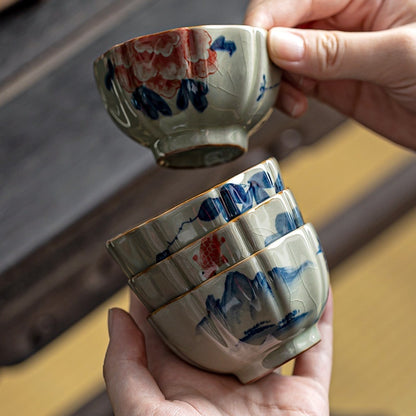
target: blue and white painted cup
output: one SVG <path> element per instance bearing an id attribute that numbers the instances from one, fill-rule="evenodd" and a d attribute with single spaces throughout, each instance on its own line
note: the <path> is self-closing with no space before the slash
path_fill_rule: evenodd
<path id="1" fill-rule="evenodd" d="M 248 137 L 270 114 L 278 93 L 281 76 L 281 71 L 270 60 L 267 50 L 267 30 L 241 25 L 211 25 L 179 28 L 135 38 L 114 46 L 94 61 L 94 73 L 99 92 L 109 114 L 117 126 L 127 135 L 142 145 L 151 149 L 158 164 L 164 166 L 181 168 L 211 166 L 230 161 L 244 153 L 248 146 Z"/>
<path id="2" fill-rule="evenodd" d="M 277 240 L 264 249 L 208 280 L 182 296 L 154 311 L 149 317 L 149 321 L 167 345 L 180 357 L 193 365 L 214 372 L 235 374 L 242 383 L 254 382 L 321 341 L 317 324 L 327 300 L 329 288 L 329 277 L 327 265 L 316 232 L 311 224 L 306 224 Z"/>
<path id="3" fill-rule="evenodd" d="M 287 189 L 271 197 L 225 224 L 143 271 L 129 280 L 129 284 L 133 291 L 146 307 L 151 311 L 156 309 L 193 288 L 201 283 L 267 246 L 284 235 L 303 225 L 303 220 L 292 192 Z"/>
<path id="4" fill-rule="evenodd" d="M 107 249 L 129 278 L 136 275 L 152 265 L 166 258 L 187 245 L 226 223 L 284 189 L 284 185 L 281 177 L 278 163 L 275 158 L 270 158 L 203 193 L 188 200 L 158 216 L 121 234 L 107 242 Z"/>

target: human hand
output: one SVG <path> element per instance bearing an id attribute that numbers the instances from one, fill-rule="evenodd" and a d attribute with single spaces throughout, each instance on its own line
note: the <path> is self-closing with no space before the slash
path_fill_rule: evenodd
<path id="1" fill-rule="evenodd" d="M 321 342 L 298 357 L 295 362 L 293 375 L 287 377 L 274 372 L 252 384 L 242 385 L 234 376 L 209 373 L 193 367 L 176 357 L 164 344 L 146 320 L 147 311 L 136 299 L 132 298 L 131 315 L 119 309 L 113 309 L 109 315 L 109 326 L 110 340 L 104 364 L 104 376 L 115 416 L 192 416 L 243 415 L 257 416 L 278 415 L 305 416 L 322 416 L 329 415 L 328 393 L 332 366 L 332 319 L 333 311 L 331 292 L 323 315 L 318 325 L 322 336 Z"/>
<path id="2" fill-rule="evenodd" d="M 313 96 L 386 137 L 400 144 L 416 150 L 416 0 L 387 0 L 379 1 L 357 0 L 298 0 L 250 0 L 244 23 L 269 29 L 269 53 L 272 60 L 285 71 L 276 107 L 295 118 L 301 115 L 307 110 L 307 95 Z"/>

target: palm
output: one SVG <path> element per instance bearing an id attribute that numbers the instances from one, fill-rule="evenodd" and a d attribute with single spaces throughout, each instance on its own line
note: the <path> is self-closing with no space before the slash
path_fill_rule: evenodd
<path id="1" fill-rule="evenodd" d="M 242 385 L 234 376 L 209 373 L 191 366 L 175 356 L 163 343 L 145 320 L 146 312 L 136 300 L 132 300 L 131 314 L 141 330 L 140 331 L 127 314 L 117 311 L 118 322 L 111 324 L 111 340 L 107 353 L 104 370 L 108 391 L 116 416 L 125 416 L 133 414 L 161 416 L 180 415 L 186 416 L 201 415 L 207 416 L 228 415 L 249 416 L 285 415 L 320 416 L 328 414 L 328 392 L 331 369 L 332 341 L 332 302 L 331 297 L 320 324 L 323 341 L 296 360 L 293 377 L 273 373 L 252 384 Z"/>
<path id="2" fill-rule="evenodd" d="M 242 386 L 234 377 L 209 374 L 184 365 L 183 369 L 177 368 L 178 372 L 164 375 L 158 381 L 167 400 L 161 408 L 161 415 L 174 415 L 180 409 L 179 415 L 237 415 L 241 416 L 258 415 L 264 416 L 280 414 L 301 415 L 324 415 L 328 413 L 328 393 L 319 382 L 299 376 L 287 377 L 274 373 L 252 385 Z"/>

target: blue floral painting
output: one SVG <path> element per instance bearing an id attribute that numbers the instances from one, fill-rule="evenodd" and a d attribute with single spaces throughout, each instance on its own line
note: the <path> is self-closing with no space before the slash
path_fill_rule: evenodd
<path id="1" fill-rule="evenodd" d="M 209 222 L 214 220 L 221 215 L 227 222 L 269 198 L 272 193 L 280 191 L 284 189 L 284 184 L 279 174 L 275 182 L 274 182 L 268 173 L 262 171 L 251 176 L 245 184 L 242 183 L 238 184 L 227 183 L 221 187 L 219 192 L 220 198 L 208 198 L 203 201 L 196 216 L 185 221 L 178 225 L 178 230 L 173 239 L 167 242 L 166 249 L 162 252 L 158 253 L 156 257 L 156 262 L 160 261 L 172 254 L 171 248 L 173 244 L 179 240 L 180 235 L 184 230 L 187 225 L 199 220 L 205 222 Z"/>
<path id="2" fill-rule="evenodd" d="M 281 237 L 296 229 L 297 225 L 295 221 L 293 216 L 286 212 L 278 213 L 275 218 L 275 225 L 276 233 L 271 235 L 266 238 L 264 243 L 266 247 Z"/>

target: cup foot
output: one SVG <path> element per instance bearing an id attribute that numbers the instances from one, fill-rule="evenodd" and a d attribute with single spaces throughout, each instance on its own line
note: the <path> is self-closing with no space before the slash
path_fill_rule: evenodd
<path id="1" fill-rule="evenodd" d="M 276 349 L 268 354 L 261 362 L 245 368 L 235 374 L 243 384 L 252 383 L 272 372 L 276 369 L 320 342 L 321 338 L 317 325 L 314 325 L 292 339 L 282 344 Z"/>
<path id="2" fill-rule="evenodd" d="M 232 161 L 247 151 L 248 143 L 248 136 L 245 130 L 237 126 L 231 126 L 223 128 L 213 128 L 201 130 L 197 132 L 191 131 L 185 134 L 159 139 L 152 148 L 157 163 L 161 166 L 172 168 L 196 168 L 213 166 Z"/>

